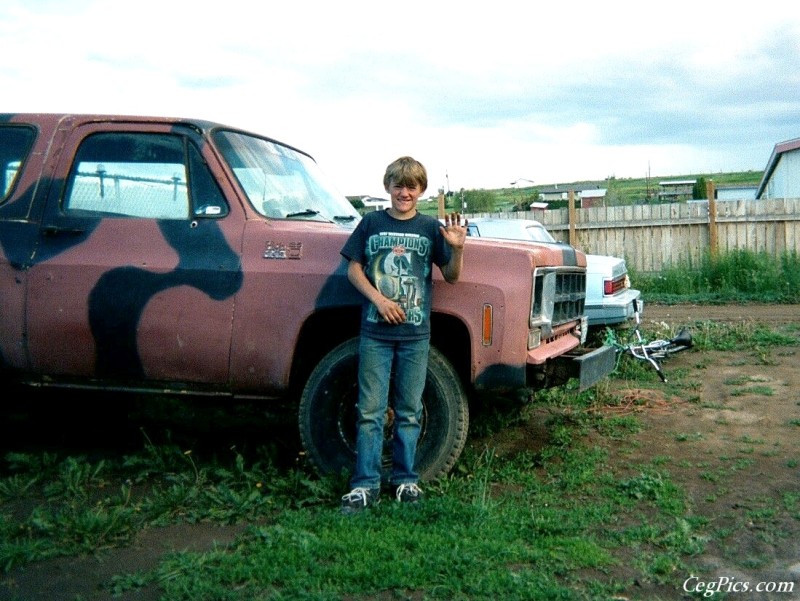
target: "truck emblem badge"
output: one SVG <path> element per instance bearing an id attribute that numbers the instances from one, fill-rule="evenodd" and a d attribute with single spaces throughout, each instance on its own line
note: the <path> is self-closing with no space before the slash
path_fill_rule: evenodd
<path id="1" fill-rule="evenodd" d="M 263 257 L 266 259 L 298 259 L 302 258 L 302 242 L 294 242 L 284 243 L 269 241 L 267 240 Z"/>

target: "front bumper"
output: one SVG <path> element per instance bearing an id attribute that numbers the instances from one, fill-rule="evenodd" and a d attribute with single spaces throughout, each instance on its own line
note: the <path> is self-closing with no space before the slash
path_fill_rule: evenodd
<path id="1" fill-rule="evenodd" d="M 616 350 L 612 346 L 604 345 L 598 348 L 587 348 L 579 347 L 550 362 L 544 370 L 538 369 L 533 373 L 529 373 L 529 382 L 536 382 L 547 387 L 565 384 L 570 378 L 575 378 L 579 381 L 580 391 L 591 387 L 608 376 L 616 367 Z"/>
<path id="2" fill-rule="evenodd" d="M 582 353 L 575 351 L 572 357 L 576 372 L 574 376 L 579 379 L 581 391 L 592 386 L 609 375 L 615 369 L 616 363 L 616 351 L 614 347 L 608 345 L 604 345 L 599 348 Z"/>

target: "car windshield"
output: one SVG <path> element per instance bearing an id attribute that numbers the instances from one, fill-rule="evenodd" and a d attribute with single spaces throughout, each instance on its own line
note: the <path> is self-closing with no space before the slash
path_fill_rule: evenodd
<path id="1" fill-rule="evenodd" d="M 483 221 L 479 219 L 468 223 L 468 235 L 505 239 L 552 243 L 558 242 L 541 223 L 510 219 L 505 220 Z"/>
<path id="2" fill-rule="evenodd" d="M 214 140 L 255 210 L 266 217 L 289 219 L 326 221 L 354 225 L 361 216 L 344 195 L 340 194 L 327 179 L 311 157 L 296 150 L 267 139 L 228 130 L 214 131 Z"/>
<path id="3" fill-rule="evenodd" d="M 556 241 L 550 233 L 541 225 L 531 225 L 526 227 L 526 231 L 530 239 L 537 242 L 547 242 L 551 243 Z"/>

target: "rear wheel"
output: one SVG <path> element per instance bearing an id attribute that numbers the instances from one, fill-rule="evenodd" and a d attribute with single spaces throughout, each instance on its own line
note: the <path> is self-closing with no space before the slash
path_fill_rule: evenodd
<path id="1" fill-rule="evenodd" d="M 359 339 L 355 338 L 343 343 L 327 354 L 313 371 L 302 393 L 299 410 L 299 422 L 301 439 L 308 458 L 321 474 L 340 473 L 351 470 L 355 462 L 356 407 L 358 398 L 357 372 Z M 449 361 L 433 346 L 430 350 L 423 400 L 423 412 L 417 452 L 416 468 L 422 479 L 433 479 L 448 473 L 455 464 L 465 445 L 468 428 L 468 404 L 466 395 L 455 371 Z M 384 475 L 388 477 L 391 466 L 390 452 L 392 419 L 390 410 L 384 436 Z"/>

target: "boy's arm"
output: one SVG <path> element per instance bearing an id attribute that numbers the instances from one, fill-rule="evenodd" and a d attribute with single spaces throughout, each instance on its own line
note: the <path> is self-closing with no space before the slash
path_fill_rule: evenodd
<path id="1" fill-rule="evenodd" d="M 459 279 L 463 264 L 463 250 L 467 232 L 468 220 L 465 219 L 463 227 L 460 222 L 460 214 L 456 212 L 445 216 L 445 225 L 440 227 L 440 231 L 444 237 L 445 241 L 451 248 L 451 258 L 449 262 L 440 268 L 443 276 L 448 283 L 454 283 Z"/>
<path id="2" fill-rule="evenodd" d="M 406 322 L 406 316 L 404 311 L 400 305 L 382 295 L 369 280 L 364 272 L 363 267 L 357 260 L 350 260 L 347 273 L 349 280 L 358 291 L 368 299 L 371 303 L 375 305 L 380 315 L 390 324 L 399 324 Z"/>
<path id="3" fill-rule="evenodd" d="M 448 283 L 454 283 L 458 281 L 463 265 L 463 246 L 459 247 L 451 247 L 451 258 L 448 263 L 441 267 L 442 274 Z"/>

